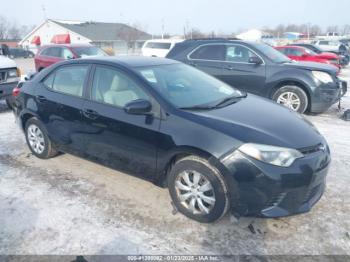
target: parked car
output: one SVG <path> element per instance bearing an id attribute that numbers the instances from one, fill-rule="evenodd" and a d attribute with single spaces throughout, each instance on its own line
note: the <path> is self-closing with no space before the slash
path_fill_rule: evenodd
<path id="1" fill-rule="evenodd" d="M 59 152 L 71 153 L 151 181 L 158 185 L 168 187 L 173 203 L 180 212 L 191 218 L 201 222 L 212 222 L 222 217 L 229 209 L 237 216 L 244 215 L 276 217 L 306 212 L 321 198 L 330 162 L 330 152 L 326 140 L 307 120 L 288 109 L 272 102 L 238 90 L 192 67 L 175 61 L 162 58 L 130 57 L 71 60 L 57 64 L 37 74 L 34 78 L 23 85 L 17 96 L 18 106 L 14 109 L 19 125 L 24 131 L 27 143 L 32 153 L 39 158 L 46 159 L 54 156 Z"/>
<path id="2" fill-rule="evenodd" d="M 175 44 L 183 41 L 183 39 L 156 39 L 152 40 L 149 40 L 145 42 L 141 50 L 143 56 L 160 57 L 165 57 L 170 50 L 175 46 Z"/>
<path id="3" fill-rule="evenodd" d="M 44 46 L 40 48 L 35 56 L 35 66 L 37 71 L 40 71 L 45 68 L 51 65 L 61 61 L 80 58 L 92 56 L 105 56 L 107 55 L 104 51 L 97 47 L 89 44 L 58 44 L 54 45 L 50 45 Z"/>
<path id="4" fill-rule="evenodd" d="M 320 113 L 326 110 L 343 96 L 347 89 L 346 82 L 340 81 L 337 77 L 337 70 L 334 66 L 309 62 L 295 62 L 268 45 L 261 43 L 239 41 L 219 40 L 188 40 L 178 44 L 168 53 L 167 58 L 174 59 L 191 65 L 212 75 L 234 87 L 244 91 L 268 98 L 286 106 L 295 111 L 302 113 L 307 112 Z"/>
<path id="5" fill-rule="evenodd" d="M 14 58 L 33 58 L 35 55 L 32 51 L 26 50 L 22 48 L 10 48 L 9 51 L 9 58 L 13 59 Z"/>
<path id="6" fill-rule="evenodd" d="M 291 59 L 297 61 L 305 61 L 321 63 L 330 64 L 338 68 L 338 72 L 339 74 L 341 68 L 340 61 L 338 55 L 337 55 L 333 53 L 324 53 L 318 54 L 304 47 L 298 46 L 279 46 L 274 48 L 290 58 Z"/>
<path id="7" fill-rule="evenodd" d="M 348 47 L 339 41 L 335 40 L 318 40 L 311 42 L 322 50 L 322 51 L 327 52 L 332 52 L 338 54 L 346 54 L 349 52 Z"/>
<path id="8" fill-rule="evenodd" d="M 12 102 L 13 98 L 11 97 L 13 89 L 17 86 L 20 76 L 20 71 L 17 66 L 15 61 L 14 61 L 7 57 L 8 55 L 8 49 L 6 48 L 0 48 L 0 100 L 5 99 L 8 106 L 10 109 L 12 106 Z"/>
<path id="9" fill-rule="evenodd" d="M 312 44 L 302 43 L 296 43 L 292 45 L 295 46 L 299 46 L 304 47 L 318 54 L 323 54 L 330 55 L 328 54 L 333 54 L 335 53 L 329 52 L 325 52 L 318 47 Z M 349 54 L 335 54 L 338 55 L 339 57 L 341 66 L 345 67 L 346 66 L 348 65 L 350 61 L 350 57 Z"/>

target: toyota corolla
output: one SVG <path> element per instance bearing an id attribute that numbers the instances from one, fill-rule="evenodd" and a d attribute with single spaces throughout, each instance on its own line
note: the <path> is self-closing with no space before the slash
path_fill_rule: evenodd
<path id="1" fill-rule="evenodd" d="M 72 60 L 60 63 L 42 71 L 16 91 L 15 112 L 20 126 L 24 131 L 29 148 L 36 157 L 46 159 L 56 156 L 58 152 L 70 153 L 151 181 L 157 185 L 168 188 L 174 205 L 184 215 L 201 222 L 212 222 L 222 217 L 229 209 L 235 216 L 250 216 L 277 217 L 306 212 L 321 198 L 325 188 L 325 181 L 330 162 L 330 152 L 326 141 L 316 128 L 301 116 L 287 108 L 259 97 L 238 90 L 190 66 L 169 59 L 137 57 L 122 57 L 118 58 L 96 58 Z"/>

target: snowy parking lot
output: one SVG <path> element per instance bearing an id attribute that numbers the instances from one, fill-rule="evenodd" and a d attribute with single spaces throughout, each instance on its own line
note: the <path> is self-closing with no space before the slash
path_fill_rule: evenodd
<path id="1" fill-rule="evenodd" d="M 279 219 L 263 219 L 245 218 L 235 221 L 228 215 L 215 224 L 201 224 L 186 218 L 180 214 L 174 214 L 167 189 L 161 189 L 150 183 L 75 157 L 66 153 L 49 160 L 41 160 L 34 157 L 26 146 L 23 134 L 15 123 L 13 113 L 5 108 L 5 103 L 1 100 L 0 105 L 0 255 L 19 254 L 87 254 L 218 254 L 222 255 L 239 254 L 270 255 L 350 255 L 350 173 L 350 122 L 345 122 L 339 118 L 343 110 L 339 112 L 336 104 L 322 115 L 306 116 L 326 138 L 330 146 L 333 159 L 327 182 L 327 189 L 323 197 L 310 213 Z M 19 60 L 19 65 L 26 74 L 34 67 L 32 60 Z M 342 108 L 350 109 L 350 93 L 343 100 Z M 350 82 L 350 68 L 342 71 L 342 77 Z"/>

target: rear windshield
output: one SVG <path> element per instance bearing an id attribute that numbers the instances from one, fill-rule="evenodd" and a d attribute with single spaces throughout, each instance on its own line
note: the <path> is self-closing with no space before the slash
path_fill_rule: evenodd
<path id="1" fill-rule="evenodd" d="M 74 47 L 73 49 L 78 56 L 79 57 L 84 58 L 82 57 L 95 56 L 105 56 L 107 55 L 104 51 L 97 47 L 93 46 L 89 47 L 90 46 L 86 47 Z"/>
<path id="2" fill-rule="evenodd" d="M 147 48 L 158 49 L 170 49 L 171 47 L 171 43 L 155 42 L 148 42 L 145 47 Z"/>

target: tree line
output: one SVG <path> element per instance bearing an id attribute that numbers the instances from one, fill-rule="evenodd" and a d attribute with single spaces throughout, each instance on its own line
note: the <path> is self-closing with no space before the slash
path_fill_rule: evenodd
<path id="1" fill-rule="evenodd" d="M 0 39 L 5 39 L 3 40 L 9 39 L 13 39 L 17 40 L 22 38 L 29 32 L 34 28 L 34 26 L 22 25 L 20 25 L 16 22 L 10 21 L 4 17 L 0 15 Z"/>

